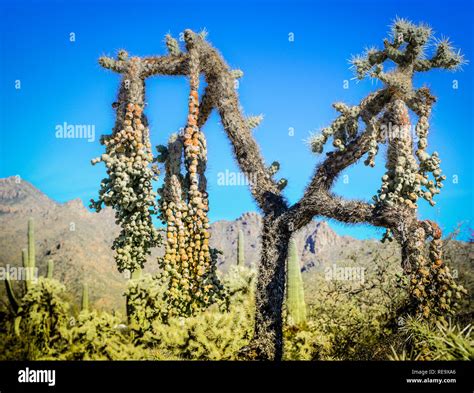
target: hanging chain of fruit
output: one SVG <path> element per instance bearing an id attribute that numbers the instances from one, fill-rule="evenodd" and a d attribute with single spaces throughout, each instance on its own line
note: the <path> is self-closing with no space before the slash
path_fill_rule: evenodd
<path id="1" fill-rule="evenodd" d="M 160 207 L 163 221 L 167 224 L 165 254 L 159 261 L 162 271 L 162 278 L 168 282 L 169 290 L 166 295 L 169 312 L 182 316 L 192 315 L 196 311 L 224 298 L 223 288 L 217 276 L 216 253 L 209 245 L 210 236 L 208 215 L 209 205 L 205 175 L 207 156 L 206 140 L 197 123 L 199 112 L 199 98 L 198 93 L 200 69 L 198 52 L 189 47 L 189 67 L 190 89 L 187 124 L 183 132 L 178 135 L 172 135 L 166 149 L 162 145 L 157 149 L 163 154 L 159 160 L 165 162 L 165 173 L 164 185 L 161 191 Z M 182 161 L 187 174 L 181 175 Z"/>
<path id="2" fill-rule="evenodd" d="M 160 237 L 152 221 L 152 215 L 156 213 L 156 194 L 153 190 L 152 181 L 156 179 L 158 174 L 157 168 L 150 166 L 153 160 L 149 135 L 148 123 L 143 111 L 145 103 L 145 85 L 144 81 L 148 66 L 147 62 L 137 57 L 128 58 L 128 54 L 124 51 L 120 51 L 117 60 L 105 57 L 100 59 L 100 63 L 103 67 L 111 69 L 122 74 L 122 79 L 117 102 L 112 104 L 116 111 L 116 121 L 112 134 L 102 136 L 101 144 L 105 145 L 106 151 L 101 157 L 92 160 L 93 165 L 99 162 L 105 162 L 108 177 L 102 180 L 98 201 L 91 200 L 91 207 L 97 211 L 101 210 L 103 205 L 112 207 L 115 211 L 116 223 L 122 228 L 119 236 L 114 240 L 113 248 L 116 252 L 115 259 L 120 272 L 127 271 L 133 272 L 143 267 L 150 249 L 158 245 L 160 241 Z"/>

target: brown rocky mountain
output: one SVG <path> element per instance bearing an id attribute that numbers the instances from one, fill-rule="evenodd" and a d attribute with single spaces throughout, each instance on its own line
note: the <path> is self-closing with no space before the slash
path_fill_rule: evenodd
<path id="1" fill-rule="evenodd" d="M 108 208 L 99 213 L 89 211 L 79 199 L 62 204 L 53 201 L 30 183 L 11 177 L 0 180 L 0 266 L 21 264 L 21 251 L 27 244 L 27 222 L 29 217 L 34 218 L 35 228 L 37 264 L 41 275 L 45 274 L 47 260 L 52 259 L 55 264 L 55 277 L 65 284 L 76 304 L 78 304 L 82 283 L 87 282 L 91 290 L 91 298 L 96 308 L 107 309 L 115 308 L 123 310 L 123 300 L 121 295 L 125 286 L 125 277 L 116 271 L 111 244 L 118 231 L 112 211 Z M 363 258 L 382 246 L 376 241 L 363 241 L 337 235 L 326 222 L 314 221 L 296 235 L 297 246 L 300 252 L 303 271 L 335 263 L 340 264 L 352 259 L 356 255 Z M 238 230 L 242 229 L 245 236 L 245 255 L 247 265 L 258 263 L 261 217 L 256 213 L 246 213 L 234 221 L 217 221 L 212 224 L 211 245 L 224 252 L 219 261 L 220 271 L 226 271 L 229 266 L 236 263 Z M 162 251 L 158 249 L 153 252 L 146 269 L 151 272 L 157 269 L 156 258 Z M 0 291 L 5 291 L 2 284 Z"/>

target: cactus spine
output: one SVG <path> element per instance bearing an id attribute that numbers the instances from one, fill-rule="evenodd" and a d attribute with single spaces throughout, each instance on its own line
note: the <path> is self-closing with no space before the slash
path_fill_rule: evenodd
<path id="1" fill-rule="evenodd" d="M 245 262 L 244 243 L 244 234 L 242 230 L 239 230 L 238 235 L 237 257 L 237 265 L 240 266 L 244 266 Z"/>
<path id="2" fill-rule="evenodd" d="M 304 298 L 304 292 L 303 283 L 297 249 L 294 239 L 289 241 L 289 249 L 287 263 L 287 308 L 290 325 L 301 326 L 306 323 L 306 306 Z"/>

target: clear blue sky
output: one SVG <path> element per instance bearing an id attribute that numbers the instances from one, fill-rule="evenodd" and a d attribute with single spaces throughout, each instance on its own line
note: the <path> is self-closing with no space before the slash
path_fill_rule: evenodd
<path id="1" fill-rule="evenodd" d="M 176 36 L 186 28 L 209 30 L 208 38 L 220 51 L 231 66 L 241 68 L 245 73 L 239 88 L 242 106 L 247 114 L 265 114 L 265 120 L 255 133 L 267 162 L 278 160 L 281 164 L 280 175 L 290 180 L 285 194 L 294 203 L 302 193 L 318 161 L 303 142 L 310 132 L 328 124 L 335 115 L 331 105 L 335 100 L 355 104 L 370 91 L 378 87 L 369 80 L 358 83 L 351 81 L 349 89 L 343 89 L 343 81 L 353 77 L 346 60 L 353 54 L 358 54 L 367 46 L 380 46 L 396 16 L 429 23 L 438 35 L 448 36 L 473 62 L 473 1 L 467 1 L 297 1 L 131 1 L 0 1 L 0 76 L 0 177 L 19 175 L 56 200 L 62 202 L 79 197 L 86 203 L 97 194 L 99 183 L 105 172 L 103 165 L 92 167 L 89 160 L 104 152 L 97 135 L 110 132 L 114 122 L 112 106 L 120 77 L 98 66 L 97 57 L 125 48 L 133 55 L 165 54 L 163 36 L 169 32 Z M 416 78 L 420 87 L 425 82 L 438 98 L 431 122 L 430 151 L 438 150 L 447 179 L 435 209 L 422 202 L 420 217 L 438 220 L 445 231 L 450 231 L 461 221 L 472 227 L 473 210 L 472 175 L 473 133 L 473 65 L 467 65 L 461 73 L 434 71 Z M 256 210 L 246 186 L 223 187 L 217 184 L 218 172 L 238 170 L 218 118 L 214 113 L 205 128 L 209 147 L 209 184 L 211 199 L 211 219 L 236 219 L 242 212 Z M 187 83 L 185 78 L 160 77 L 147 80 L 147 114 L 150 120 L 153 145 L 164 143 L 170 133 L 183 126 L 186 116 Z M 348 170 L 349 184 L 339 180 L 335 191 L 348 197 L 370 198 L 379 187 L 384 168 L 379 159 L 377 168 L 371 169 L 361 164 Z M 55 126 L 65 122 L 72 124 L 93 124 L 96 128 L 96 141 L 55 139 Z M 361 238 L 379 236 L 381 232 L 364 226 L 348 227 L 335 225 L 339 233 Z M 453 79 L 458 80 L 459 89 L 452 89 Z M 21 80 L 21 89 L 15 89 L 15 80 Z M 288 40 L 288 33 L 294 33 L 294 43 Z M 294 136 L 287 135 L 290 127 L 294 128 Z M 70 41 L 70 32 L 75 33 L 75 42 Z"/>

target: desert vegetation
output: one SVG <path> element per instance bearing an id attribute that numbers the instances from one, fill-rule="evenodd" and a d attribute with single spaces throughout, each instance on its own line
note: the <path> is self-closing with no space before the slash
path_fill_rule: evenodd
<path id="1" fill-rule="evenodd" d="M 116 221 L 121 229 L 113 244 L 117 269 L 130 275 L 124 298 L 126 315 L 99 312 L 89 307 L 89 286 L 84 282 L 81 310 L 73 313 L 63 285 L 55 278 L 51 262 L 46 277 L 33 280 L 30 276 L 18 294 L 9 279 L 5 280 L 10 308 L 1 320 L 2 356 L 7 359 L 187 359 L 231 360 L 454 359 L 474 359 L 471 330 L 472 306 L 465 286 L 472 290 L 472 278 L 463 258 L 468 247 L 444 239 L 437 223 L 417 218 L 418 204 L 424 200 L 432 205 L 443 184 L 439 153 L 428 153 L 429 118 L 435 98 L 427 87 L 414 87 L 413 75 L 436 68 L 455 70 L 465 61 L 447 40 L 435 41 L 434 53 L 427 53 L 427 44 L 433 41 L 431 28 L 397 18 L 381 50 L 371 49 L 351 61 L 357 78 L 377 78 L 383 85 L 356 105 L 334 103 L 338 118 L 308 141 L 313 153 L 325 155 L 300 200 L 291 206 L 282 193 L 289 180 L 276 178 L 280 163 L 266 164 L 251 131 L 263 119 L 244 116 L 233 84 L 243 71 L 230 69 L 221 56 L 206 39 L 206 33 L 184 32 L 185 49 L 172 36 L 166 36 L 167 56 L 131 57 L 122 49 L 115 58 L 101 57 L 98 63 L 122 76 L 117 101 L 112 104 L 117 117 L 111 134 L 100 138 L 106 152 L 91 162 L 106 164 L 107 177 L 101 182 L 98 200 L 91 200 L 91 207 L 99 211 L 105 206 L 114 208 Z M 210 247 L 209 200 L 206 177 L 207 143 L 202 127 L 216 108 L 239 167 L 248 178 L 252 195 L 263 216 L 260 261 L 245 262 L 244 233 L 237 234 L 237 260 L 225 275 L 217 271 L 218 250 Z M 309 224 L 316 216 L 351 224 L 367 224 L 387 229 L 383 241 L 393 242 L 393 254 L 354 255 L 349 268 L 364 268 L 364 280 L 333 280 L 316 269 L 303 281 L 294 234 Z M 183 130 L 169 136 L 168 146 L 158 146 L 156 156 L 152 152 L 148 122 L 144 112 L 146 78 L 165 75 L 183 76 L 189 79 L 188 116 Z M 382 145 L 386 145 L 386 171 L 372 201 L 347 200 L 331 192 L 339 173 L 365 157 L 364 165 L 375 166 L 374 159 Z M 164 254 L 158 258 L 159 273 L 151 275 L 142 270 L 151 250 L 164 242 Z M 33 222 L 29 222 L 28 249 L 24 254 L 24 267 L 29 271 L 35 268 Z M 455 280 L 447 261 L 464 274 L 461 280 Z M 163 186 L 155 192 L 153 183 L 164 171 Z M 416 147 L 411 132 L 412 117 L 416 117 Z M 154 215 L 163 221 L 164 229 L 160 230 L 152 223 Z M 206 84 L 200 97 L 198 88 L 203 80 Z M 326 147 L 331 138 L 334 149 Z"/>

